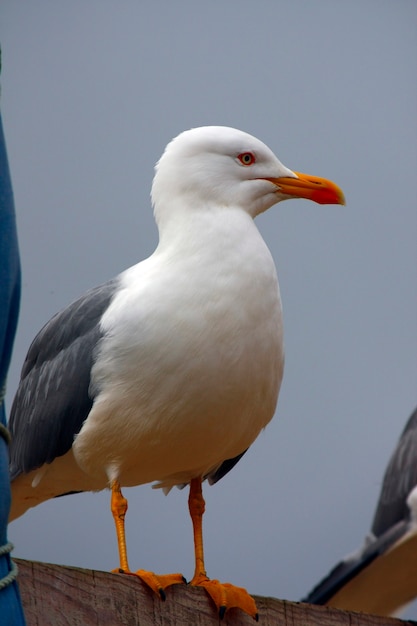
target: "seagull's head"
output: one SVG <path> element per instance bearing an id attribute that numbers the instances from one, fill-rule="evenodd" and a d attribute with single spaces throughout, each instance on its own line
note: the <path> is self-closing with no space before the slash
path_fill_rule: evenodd
<path id="1" fill-rule="evenodd" d="M 279 201 L 291 198 L 306 198 L 322 204 L 344 204 L 344 196 L 340 188 L 329 180 L 292 171 L 283 165 L 270 149 L 262 142 L 249 134 L 233 128 L 218 126 L 207 126 L 189 130 L 180 134 L 169 143 L 157 165 L 152 188 L 152 199 L 157 219 L 161 211 L 165 212 L 177 198 L 181 206 L 193 210 L 197 210 L 215 205 L 219 207 L 239 207 L 253 217 L 261 213 Z"/>

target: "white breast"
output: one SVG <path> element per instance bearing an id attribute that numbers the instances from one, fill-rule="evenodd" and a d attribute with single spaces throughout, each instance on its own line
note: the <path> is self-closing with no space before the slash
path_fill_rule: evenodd
<path id="1" fill-rule="evenodd" d="M 205 213 L 191 223 L 178 223 L 177 235 L 170 234 L 168 245 L 163 240 L 154 255 L 127 271 L 123 277 L 124 288 L 115 299 L 103 319 L 102 328 L 106 332 L 93 373 L 93 383 L 99 392 L 92 410 L 73 446 L 75 457 L 82 468 L 93 476 L 105 474 L 110 479 L 116 478 L 124 485 L 133 485 L 156 480 L 167 486 L 204 474 L 226 459 L 234 457 L 248 447 L 274 414 L 283 368 L 283 351 L 281 305 L 275 268 L 270 254 L 251 218 L 241 211 L 225 210 L 221 219 L 207 219 Z"/>

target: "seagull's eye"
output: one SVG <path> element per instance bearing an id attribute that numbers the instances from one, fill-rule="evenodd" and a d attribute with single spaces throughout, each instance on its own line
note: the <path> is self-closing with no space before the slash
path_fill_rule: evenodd
<path id="1" fill-rule="evenodd" d="M 238 160 L 245 166 L 249 166 L 255 163 L 256 159 L 254 154 L 250 152 L 246 152 L 238 155 Z"/>

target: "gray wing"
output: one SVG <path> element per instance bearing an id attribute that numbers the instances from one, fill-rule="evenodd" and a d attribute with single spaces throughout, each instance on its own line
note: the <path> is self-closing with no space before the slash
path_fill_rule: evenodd
<path id="1" fill-rule="evenodd" d="M 10 471 L 12 479 L 21 473 L 26 473 L 66 453 L 71 447 L 75 436 L 79 431 L 91 408 L 94 399 L 90 391 L 90 375 L 97 344 L 101 337 L 99 321 L 119 286 L 117 278 L 89 291 L 53 317 L 42 329 L 31 344 L 22 369 L 21 378 L 12 406 L 9 424 L 12 440 L 10 451 Z"/>
<path id="2" fill-rule="evenodd" d="M 374 516 L 372 527 L 373 534 L 378 537 L 399 521 L 408 518 L 409 510 L 406 500 L 413 487 L 417 485 L 417 408 L 409 419 L 402 433 L 386 469 L 380 495 Z"/>

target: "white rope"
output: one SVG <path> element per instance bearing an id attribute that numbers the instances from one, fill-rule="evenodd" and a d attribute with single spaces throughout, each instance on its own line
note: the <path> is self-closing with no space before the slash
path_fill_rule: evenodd
<path id="1" fill-rule="evenodd" d="M 11 569 L 9 573 L 4 577 L 0 579 L 0 591 L 15 581 L 17 577 L 18 573 L 18 569 L 16 564 L 11 560 Z M 14 549 L 13 543 L 9 542 L 4 545 L 0 547 L 0 557 L 10 553 Z"/>

